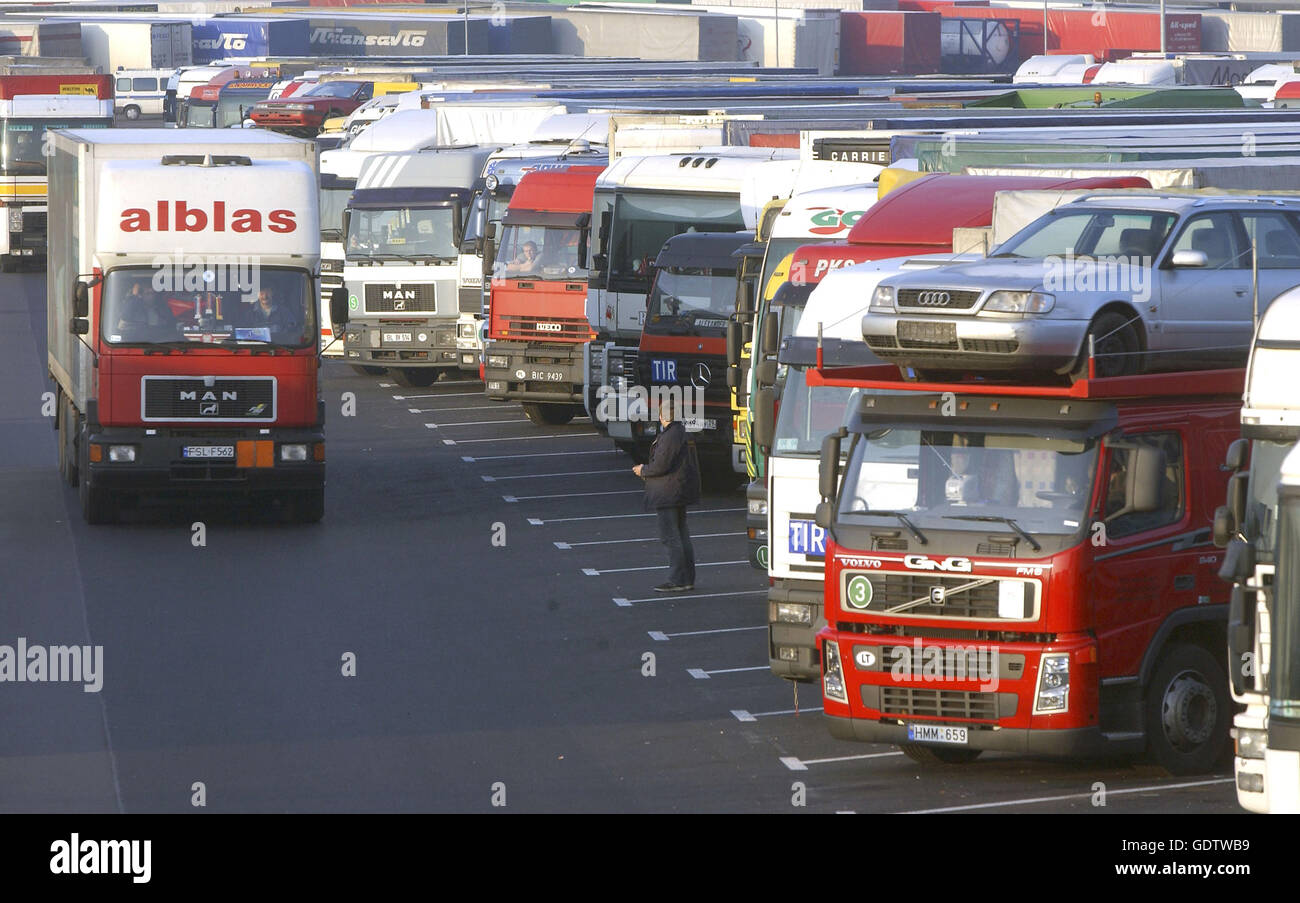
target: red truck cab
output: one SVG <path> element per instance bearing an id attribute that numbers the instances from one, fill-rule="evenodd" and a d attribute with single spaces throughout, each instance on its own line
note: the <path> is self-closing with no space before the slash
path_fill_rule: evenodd
<path id="1" fill-rule="evenodd" d="M 826 528 L 825 626 L 820 632 L 824 710 L 834 737 L 897 745 L 917 761 L 968 762 L 986 750 L 1038 755 L 1092 756 L 1143 752 L 1176 775 L 1208 771 L 1226 750 L 1231 715 L 1225 656 L 1228 591 L 1216 577 L 1221 557 L 1210 541 L 1213 512 L 1230 475 L 1220 467 L 1226 448 L 1238 436 L 1242 370 L 1085 380 L 1068 389 L 995 383 L 928 384 L 862 379 L 845 429 L 824 441 L 818 523 Z M 835 490 L 842 441 L 849 444 L 842 485 Z"/>

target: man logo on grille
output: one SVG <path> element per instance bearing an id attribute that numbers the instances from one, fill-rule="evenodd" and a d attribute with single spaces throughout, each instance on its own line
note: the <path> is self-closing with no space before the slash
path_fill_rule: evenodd
<path id="1" fill-rule="evenodd" d="M 394 311 L 405 311 L 405 300 L 402 298 L 395 298 L 393 302 L 393 307 Z"/>
<path id="2" fill-rule="evenodd" d="M 949 304 L 951 300 L 951 294 L 945 291 L 922 291 L 918 297 L 918 304 L 922 306 L 945 306 Z"/>
<path id="3" fill-rule="evenodd" d="M 215 402 L 208 402 L 201 405 L 199 411 L 200 415 L 209 415 L 214 416 L 218 414 L 218 404 Z"/>

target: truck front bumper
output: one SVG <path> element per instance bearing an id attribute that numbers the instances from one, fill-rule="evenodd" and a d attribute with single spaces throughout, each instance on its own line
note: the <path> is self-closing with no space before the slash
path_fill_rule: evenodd
<path id="1" fill-rule="evenodd" d="M 487 396 L 498 401 L 508 399 L 540 403 L 583 404 L 583 346 L 546 346 L 515 342 L 493 341 L 486 355 L 485 370 L 485 387 Z"/>
<path id="2" fill-rule="evenodd" d="M 226 430 L 181 430 L 128 427 L 99 427 L 86 434 L 87 447 L 100 446 L 103 459 L 95 463 L 84 453 L 81 477 L 93 487 L 117 491 L 142 491 L 165 496 L 187 496 L 206 493 L 234 494 L 270 491 L 304 491 L 321 488 L 325 480 L 324 435 L 320 428 L 276 428 L 264 435 L 258 427 Z M 230 449 L 232 456 L 187 458 L 183 452 L 185 448 Z M 283 446 L 305 446 L 306 460 L 282 461 Z M 133 461 L 111 461 L 111 449 L 125 445 L 134 449 Z"/>
<path id="3" fill-rule="evenodd" d="M 975 725 L 962 725 L 968 727 L 968 743 L 964 746 L 943 746 L 942 748 L 983 750 L 1058 757 L 1092 757 L 1137 753 L 1143 748 L 1143 740 L 1109 740 L 1095 727 L 1056 729 L 985 729 Z M 839 739 L 875 743 L 902 745 L 911 743 L 906 725 L 827 715 L 827 723 L 832 736 Z"/>
<path id="4" fill-rule="evenodd" d="M 825 625 L 823 591 L 823 584 L 819 581 L 777 580 L 768 591 L 769 619 L 769 655 L 770 669 L 775 676 L 800 681 L 818 680 L 821 675 L 821 661 L 816 636 Z M 784 606 L 788 609 L 800 610 L 801 605 L 811 609 L 809 623 L 781 619 L 778 612 Z"/>
<path id="5" fill-rule="evenodd" d="M 385 323 L 353 319 L 348 325 L 345 347 L 347 360 L 351 363 L 395 367 L 460 367 L 462 354 L 457 344 L 457 321 L 404 321 Z M 472 367 L 477 370 L 478 360 L 474 356 Z"/>

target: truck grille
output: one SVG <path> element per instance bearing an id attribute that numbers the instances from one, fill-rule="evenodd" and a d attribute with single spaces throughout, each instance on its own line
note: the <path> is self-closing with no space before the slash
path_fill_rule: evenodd
<path id="1" fill-rule="evenodd" d="M 964 576 L 959 577 L 874 572 L 866 575 L 871 583 L 872 595 L 865 612 L 883 613 L 892 608 L 919 599 L 928 600 L 896 612 L 899 617 L 926 615 L 954 618 L 999 618 L 999 580 L 987 577 Z M 1017 617 L 1031 617 L 1034 609 L 1033 584 L 1013 580 L 1013 585 L 1025 588 L 1025 609 Z M 939 594 L 935 590 L 942 590 L 942 601 L 939 605 L 931 601 Z"/>
<path id="2" fill-rule="evenodd" d="M 897 307 L 939 311 L 962 310 L 971 308 L 978 302 L 981 292 L 972 290 L 940 289 L 899 289 Z"/>
<path id="3" fill-rule="evenodd" d="M 276 417 L 276 380 L 272 377 L 226 377 L 220 378 L 144 376 L 142 380 L 143 421 L 184 421 L 203 422 L 256 421 L 273 422 Z"/>
<path id="4" fill-rule="evenodd" d="M 436 294 L 435 285 L 431 283 L 421 283 L 398 286 L 394 284 L 376 284 L 365 285 L 365 306 L 367 312 L 434 312 L 436 308 Z"/>
<path id="5" fill-rule="evenodd" d="M 885 685 L 880 687 L 880 712 L 885 715 L 906 716 L 927 716 L 945 719 L 968 721 L 996 721 L 998 717 L 998 694 Z"/>
<path id="6" fill-rule="evenodd" d="M 589 341 L 591 337 L 591 330 L 586 318 L 547 318 L 539 319 L 535 317 L 507 316 L 505 320 L 505 333 L 511 337 L 532 338 L 542 341 L 553 340 L 558 341 L 581 342 Z M 560 327 L 547 329 L 538 326 Z"/>

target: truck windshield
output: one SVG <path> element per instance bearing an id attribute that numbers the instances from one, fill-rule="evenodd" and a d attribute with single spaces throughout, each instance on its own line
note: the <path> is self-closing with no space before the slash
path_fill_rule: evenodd
<path id="1" fill-rule="evenodd" d="M 1272 687 L 1270 715 L 1277 718 L 1300 719 L 1300 496 L 1293 490 L 1284 494 L 1278 510 L 1277 555 L 1273 602 L 1270 682 Z"/>
<path id="2" fill-rule="evenodd" d="M 848 523 L 869 524 L 898 521 L 895 515 L 872 515 L 872 511 L 904 513 L 921 528 L 987 532 L 989 524 L 968 518 L 1010 518 L 1030 534 L 1069 535 L 1079 531 L 1090 499 L 1098 455 L 1096 440 L 1057 439 L 1028 435 L 907 429 L 884 424 L 859 437 L 846 470 L 839 505 L 839 517 Z"/>
<path id="3" fill-rule="evenodd" d="M 241 126 L 256 103 L 266 96 L 246 93 L 229 95 L 223 94 L 216 104 L 215 127 L 224 128 Z"/>
<path id="4" fill-rule="evenodd" d="M 1272 563 L 1274 554 L 1275 526 L 1278 506 L 1277 488 L 1283 461 L 1293 446 L 1278 442 L 1256 439 L 1252 444 L 1248 493 L 1248 504 L 1244 527 L 1245 535 L 1253 539 L 1258 563 Z"/>
<path id="5" fill-rule="evenodd" d="M 806 382 L 806 368 L 793 366 L 788 369 L 778 414 L 773 445 L 773 454 L 785 456 L 819 456 L 823 438 L 847 423 L 851 407 L 861 390 L 837 386 L 810 386 Z"/>
<path id="6" fill-rule="evenodd" d="M 408 207 L 376 209 L 356 208 L 352 210 L 348 229 L 346 255 L 350 258 L 434 259 L 456 261 L 458 253 L 456 240 L 457 210 L 455 205 L 423 208 Z"/>
<path id="7" fill-rule="evenodd" d="M 1161 212 L 1111 209 L 1103 210 L 1085 208 L 1077 211 L 1059 210 L 1039 218 L 998 248 L 992 257 L 1042 258 L 1051 256 L 1098 257 L 1125 257 L 1150 260 L 1159 252 L 1175 220 L 1174 214 Z"/>
<path id="8" fill-rule="evenodd" d="M 664 267 L 657 270 L 647 304 L 647 324 L 668 320 L 681 320 L 712 328 L 726 329 L 726 319 L 736 310 L 736 270 L 695 267 Z"/>
<path id="9" fill-rule="evenodd" d="M 581 243 L 581 231 L 576 229 L 518 224 L 506 225 L 502 231 L 500 256 L 494 261 L 495 274 L 498 278 L 524 276 L 540 280 L 566 280 L 585 279 L 586 275 L 579 254 Z"/>
<path id="10" fill-rule="evenodd" d="M 690 231 L 735 232 L 744 228 L 738 196 L 691 196 L 676 194 L 622 193 L 615 203 L 608 248 L 611 286 L 621 291 L 648 292 L 653 261 L 668 238 Z"/>
<path id="11" fill-rule="evenodd" d="M 3 134 L 1 147 L 0 171 L 12 174 L 26 174 L 39 175 L 46 173 L 46 158 L 44 154 L 44 130 L 52 129 L 106 128 L 111 122 L 107 119 L 4 119 L 2 124 Z"/>
<path id="12" fill-rule="evenodd" d="M 785 283 L 778 290 L 773 300 L 773 309 L 778 313 L 780 320 L 780 336 L 783 340 L 793 335 L 806 308 L 807 301 L 816 285 L 805 283 Z"/>
<path id="13" fill-rule="evenodd" d="M 322 241 L 341 241 L 343 216 L 355 184 L 350 183 L 340 187 L 322 187 L 319 193 L 319 201 L 321 232 Z"/>
<path id="14" fill-rule="evenodd" d="M 791 254 L 800 247 L 815 241 L 815 237 L 773 238 L 768 240 L 763 260 L 763 264 L 759 284 L 760 291 L 766 292 L 773 272 L 786 256 Z"/>
<path id="15" fill-rule="evenodd" d="M 180 119 L 180 127 L 193 128 L 213 128 L 215 123 L 216 103 L 209 101 L 191 100 L 185 102 L 182 108 L 183 113 Z"/>
<path id="16" fill-rule="evenodd" d="M 199 262 L 192 266 L 172 265 L 161 267 L 120 267 L 109 272 L 102 283 L 101 329 L 104 342 L 114 345 L 133 345 L 201 343 L 273 344 L 299 348 L 316 341 L 315 307 L 310 290 L 310 279 L 306 271 L 235 263 L 208 264 Z"/>

